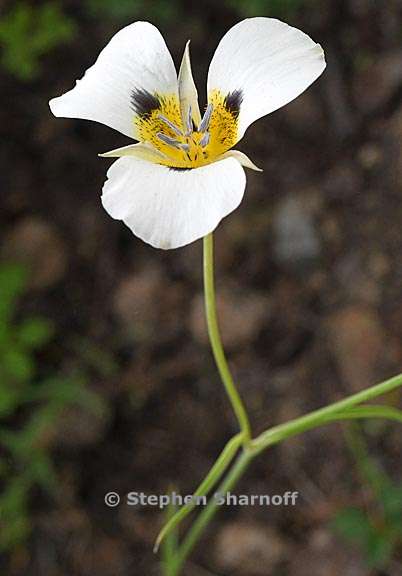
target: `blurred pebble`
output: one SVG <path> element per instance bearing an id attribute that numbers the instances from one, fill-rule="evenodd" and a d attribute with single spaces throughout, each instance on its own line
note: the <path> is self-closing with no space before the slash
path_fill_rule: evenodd
<path id="1" fill-rule="evenodd" d="M 114 310 L 119 320 L 124 324 L 134 324 L 147 326 L 154 323 L 157 317 L 157 308 L 155 305 L 156 300 L 159 296 L 160 287 L 163 283 L 161 270 L 156 267 L 149 267 L 136 274 L 130 275 L 124 278 L 118 286 L 114 295 L 113 304 Z"/>
<path id="2" fill-rule="evenodd" d="M 182 327 L 182 317 L 180 313 L 182 306 L 183 288 L 180 283 L 169 281 L 156 265 L 150 265 L 137 273 L 129 275 L 123 279 L 117 288 L 113 298 L 113 308 L 117 317 L 126 331 L 128 336 L 139 342 L 158 341 L 170 341 Z"/>
<path id="3" fill-rule="evenodd" d="M 223 570 L 229 570 L 231 574 L 246 574 L 250 576 L 267 576 L 288 554 L 288 545 L 277 531 L 264 525 L 254 523 L 234 521 L 225 525 L 218 533 L 215 546 L 215 555 L 217 566 Z"/>
<path id="4" fill-rule="evenodd" d="M 358 153 L 358 159 L 363 168 L 370 170 L 375 168 L 380 165 L 383 159 L 383 150 L 376 143 L 368 142 L 363 145 L 360 149 Z"/>
<path id="5" fill-rule="evenodd" d="M 256 337 L 269 318 L 270 310 L 270 301 L 267 297 L 256 292 L 226 287 L 217 291 L 217 306 L 219 323 L 225 348 L 229 350 L 251 343 L 252 339 Z M 190 325 L 192 333 L 195 339 L 203 344 L 208 343 L 208 338 L 204 308 L 204 299 L 202 294 L 198 294 L 193 300 L 190 318 Z"/>
<path id="6" fill-rule="evenodd" d="M 325 199 L 336 200 L 349 199 L 354 196 L 357 196 L 361 191 L 363 184 L 363 180 L 361 171 L 357 165 L 351 162 L 345 162 L 337 164 L 329 170 L 321 186 L 321 192 Z"/>
<path id="7" fill-rule="evenodd" d="M 372 305 L 381 302 L 381 283 L 378 282 L 372 271 L 367 269 L 369 267 L 363 264 L 360 254 L 356 251 L 350 250 L 345 256 L 339 259 L 334 267 L 335 276 L 339 284 L 340 288 L 343 288 L 345 301 L 357 301 Z M 378 260 L 379 266 L 385 265 L 385 261 Z"/>
<path id="8" fill-rule="evenodd" d="M 312 212 L 302 199 L 294 196 L 288 196 L 281 201 L 275 213 L 273 225 L 274 239 L 274 252 L 278 261 L 286 264 L 303 265 L 307 262 L 312 261 L 318 258 L 321 252 L 321 246 L 314 222 Z"/>
<path id="9" fill-rule="evenodd" d="M 36 289 L 51 288 L 64 277 L 67 269 L 67 259 L 66 246 L 55 228 L 45 221 L 35 217 L 26 217 L 18 222 L 5 236 L 1 250 L 1 258 L 22 264 L 27 266 L 30 274 L 29 279 L 29 287 Z"/>
<path id="10" fill-rule="evenodd" d="M 290 559 L 289 569 L 287 574 L 291 576 L 368 576 L 369 573 L 361 557 L 356 553 L 351 552 L 349 547 L 337 542 L 335 538 L 328 530 L 322 529 L 318 529 L 312 533 L 308 543 L 295 550 Z"/>
<path id="11" fill-rule="evenodd" d="M 331 315 L 328 320 L 328 332 L 330 345 L 344 382 L 352 390 L 359 390 L 375 382 L 379 374 L 385 346 L 384 331 L 377 313 L 373 308 L 357 305 L 343 308 Z"/>
<path id="12" fill-rule="evenodd" d="M 95 444 L 103 438 L 109 422 L 109 417 L 107 411 L 102 411 L 102 413 L 95 413 L 91 411 L 86 407 L 73 406 L 66 409 L 59 415 L 57 421 L 49 432 L 46 441 L 52 446 L 61 446 L 75 448 L 87 447 Z"/>

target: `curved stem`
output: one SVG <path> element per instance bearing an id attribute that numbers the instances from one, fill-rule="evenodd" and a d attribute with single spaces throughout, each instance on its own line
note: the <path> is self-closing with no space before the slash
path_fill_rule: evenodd
<path id="1" fill-rule="evenodd" d="M 271 446 L 279 443 L 290 437 L 297 435 L 320 426 L 340 421 L 364 418 L 380 417 L 389 418 L 401 422 L 401 411 L 385 406 L 376 406 L 372 405 L 357 407 L 363 402 L 387 393 L 402 386 L 402 374 L 401 374 L 370 388 L 345 398 L 333 404 L 317 410 L 295 419 L 267 430 L 251 441 L 244 449 L 217 490 L 221 494 L 225 494 L 233 488 L 254 458 Z M 183 542 L 178 549 L 173 568 L 172 576 L 178 576 L 184 563 L 218 509 L 219 505 L 216 499 L 212 498 L 191 527 Z"/>
<path id="2" fill-rule="evenodd" d="M 401 421 L 401 413 L 395 409 L 379 406 L 362 406 L 357 409 L 358 405 L 388 392 L 402 385 L 402 374 L 333 404 L 267 430 L 254 439 L 251 438 L 251 430 L 248 416 L 229 369 L 221 341 L 217 319 L 214 284 L 213 237 L 212 233 L 204 237 L 204 284 L 206 317 L 210 342 L 218 370 L 240 427 L 243 450 L 219 487 L 218 493 L 225 494 L 234 487 L 252 460 L 267 448 L 288 438 L 319 426 L 340 420 L 344 420 L 371 417 L 383 417 Z M 213 496 L 194 522 L 176 553 L 170 576 L 178 576 L 186 560 L 219 507 L 218 500 Z M 175 523 L 188 513 L 184 509 L 176 518 Z M 218 463 L 218 472 L 225 472 Z M 215 479 L 215 470 L 211 478 Z M 209 487 L 210 476 L 207 476 Z M 202 490 L 206 487 L 201 485 Z"/>
<path id="3" fill-rule="evenodd" d="M 172 515 L 168 522 L 164 525 L 157 538 L 154 547 L 154 552 L 156 553 L 161 543 L 170 532 L 175 529 L 178 525 L 195 507 L 197 503 L 197 498 L 208 494 L 213 487 L 220 480 L 224 473 L 231 463 L 237 452 L 243 440 L 242 433 L 239 433 L 228 442 L 218 458 L 205 478 L 197 488 L 193 495 L 193 500 L 189 503 L 181 507 L 176 513 Z"/>
<path id="4" fill-rule="evenodd" d="M 226 359 L 221 340 L 217 319 L 215 295 L 214 280 L 213 236 L 211 233 L 203 238 L 204 257 L 203 261 L 204 279 L 204 293 L 206 317 L 210 342 L 217 367 L 221 378 L 242 432 L 245 444 L 249 443 L 251 438 L 251 430 L 249 420 L 245 408 L 235 385 Z"/>
<path id="5" fill-rule="evenodd" d="M 212 496 L 207 505 L 199 515 L 191 527 L 179 549 L 174 566 L 173 572 L 174 576 L 179 574 L 184 563 L 198 541 L 203 532 L 218 510 L 220 506 L 217 498 Z M 220 495 L 225 495 L 234 487 L 247 468 L 253 458 L 253 454 L 244 448 L 242 452 L 238 457 L 228 474 L 217 490 Z"/>
<path id="6" fill-rule="evenodd" d="M 278 425 L 267 430 L 254 439 L 251 444 L 252 449 L 258 453 L 265 450 L 268 447 L 278 443 L 289 437 L 293 436 L 314 428 L 322 424 L 337 420 L 337 414 L 344 413 L 339 419 L 345 419 L 345 412 L 350 409 L 358 405 L 390 392 L 398 387 L 402 386 L 402 373 L 392 378 L 362 391 L 358 393 L 347 397 L 333 404 L 326 406 L 283 424 Z M 366 410 L 373 410 L 375 407 L 366 406 Z M 350 413 L 351 418 L 356 414 Z"/>

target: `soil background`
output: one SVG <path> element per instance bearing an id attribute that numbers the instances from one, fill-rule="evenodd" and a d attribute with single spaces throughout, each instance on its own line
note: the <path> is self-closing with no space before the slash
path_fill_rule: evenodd
<path id="1" fill-rule="evenodd" d="M 172 486 L 180 493 L 190 495 L 236 429 L 236 424 L 216 372 L 206 336 L 202 305 L 202 242 L 175 251 L 158 251 L 140 241 L 121 223 L 110 218 L 100 204 L 100 194 L 109 162 L 96 154 L 127 144 L 127 138 L 99 124 L 53 118 L 47 100 L 71 88 L 115 31 L 135 19 L 152 19 L 160 28 L 178 66 L 186 40 L 191 37 L 193 72 L 202 96 L 209 62 L 221 36 L 242 16 L 241 11 L 219 1 L 180 2 L 176 17 L 159 20 L 153 4 L 144 2 L 136 18 L 117 21 L 89 14 L 79 0 L 65 0 L 60 6 L 79 26 L 74 40 L 43 57 L 40 77 L 26 83 L 1 70 L 0 238 L 2 259 L 28 262 L 33 280 L 20 308 L 53 319 L 56 337 L 38 357 L 40 370 L 68 372 L 92 345 L 117 366 L 111 375 L 91 373 L 89 385 L 108 405 L 107 417 L 97 418 L 85 410 L 68 409 L 54 425 L 47 438 L 60 486 L 58 497 L 34 489 L 30 506 L 32 530 L 25 543 L 2 557 L 3 573 L 12 576 L 150 576 L 159 574 L 158 559 L 151 550 L 164 515 L 154 507 L 105 507 L 103 495 L 112 490 L 123 496 L 131 491 L 162 494 Z M 402 1 L 318 0 L 289 13 L 285 18 L 324 46 L 328 64 L 325 74 L 300 98 L 250 127 L 239 146 L 264 172 L 247 172 L 247 189 L 243 203 L 216 230 L 216 277 L 219 315 L 229 362 L 251 417 L 255 433 L 378 382 L 401 371 L 402 350 Z M 373 496 L 360 477 L 341 426 L 332 425 L 291 440 L 258 458 L 235 490 L 243 494 L 281 494 L 288 490 L 300 493 L 296 507 L 223 507 L 185 569 L 186 576 L 397 576 L 402 574 L 401 555 L 397 553 L 383 572 L 369 567 L 361 550 L 340 539 L 330 524 L 343 507 L 370 505 Z M 396 424 L 385 424 L 364 432 L 371 457 L 381 464 L 395 482 L 401 482 L 400 431 Z"/>

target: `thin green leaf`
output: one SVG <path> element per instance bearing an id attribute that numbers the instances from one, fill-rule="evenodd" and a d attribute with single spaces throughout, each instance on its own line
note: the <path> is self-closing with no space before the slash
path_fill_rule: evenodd
<path id="1" fill-rule="evenodd" d="M 345 420 L 378 418 L 394 420 L 402 424 L 402 411 L 385 405 L 371 405 L 369 406 L 363 406 L 351 408 L 345 410 L 331 415 L 325 418 L 325 422 Z"/>
<path id="2" fill-rule="evenodd" d="M 344 419 L 357 418 L 379 417 L 384 418 L 390 417 L 400 421 L 400 411 L 394 412 L 392 408 L 388 408 L 385 406 L 360 406 L 364 402 L 370 401 L 382 395 L 387 394 L 401 387 L 402 385 L 402 374 L 399 374 L 378 384 L 347 397 L 339 401 L 309 413 L 283 424 L 278 425 L 266 430 L 253 440 L 250 447 L 254 456 L 265 450 L 269 447 L 279 443 L 289 438 L 328 423 Z M 350 412 L 354 409 L 359 406 L 366 412 Z"/>
<path id="3" fill-rule="evenodd" d="M 177 527 L 171 530 L 166 536 L 162 544 L 162 563 L 163 571 L 165 576 L 174 576 L 175 560 L 177 552 L 178 542 L 178 536 Z M 171 500 L 166 512 L 166 523 L 168 523 L 174 516 L 176 512 L 176 507 Z"/>
<path id="4" fill-rule="evenodd" d="M 205 496 L 219 480 L 233 459 L 243 440 L 243 434 L 240 433 L 232 438 L 227 444 L 203 481 L 194 493 L 192 502 L 181 507 L 178 511 L 165 525 L 160 532 L 155 542 L 154 551 L 156 553 L 163 539 L 193 510 L 196 505 L 197 498 Z"/>

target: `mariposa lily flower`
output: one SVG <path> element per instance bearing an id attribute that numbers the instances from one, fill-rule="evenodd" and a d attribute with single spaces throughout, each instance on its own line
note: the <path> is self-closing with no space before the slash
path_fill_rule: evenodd
<path id="1" fill-rule="evenodd" d="M 118 158 L 109 169 L 102 196 L 103 206 L 112 217 L 124 221 L 134 234 L 153 246 L 166 249 L 180 247 L 204 236 L 215 229 L 221 219 L 237 208 L 243 197 L 246 181 L 243 167 L 259 170 L 244 153 L 233 149 L 253 122 L 285 105 L 303 92 L 325 69 L 323 49 L 304 33 L 276 19 L 258 17 L 242 21 L 229 30 L 219 44 L 210 64 L 207 83 L 207 104 L 202 115 L 199 107 L 197 90 L 192 75 L 188 43 L 177 75 L 172 58 L 158 29 L 148 22 L 136 22 L 120 30 L 100 53 L 98 58 L 72 90 L 49 102 L 54 116 L 94 120 L 115 129 L 139 142 L 100 155 Z"/>

